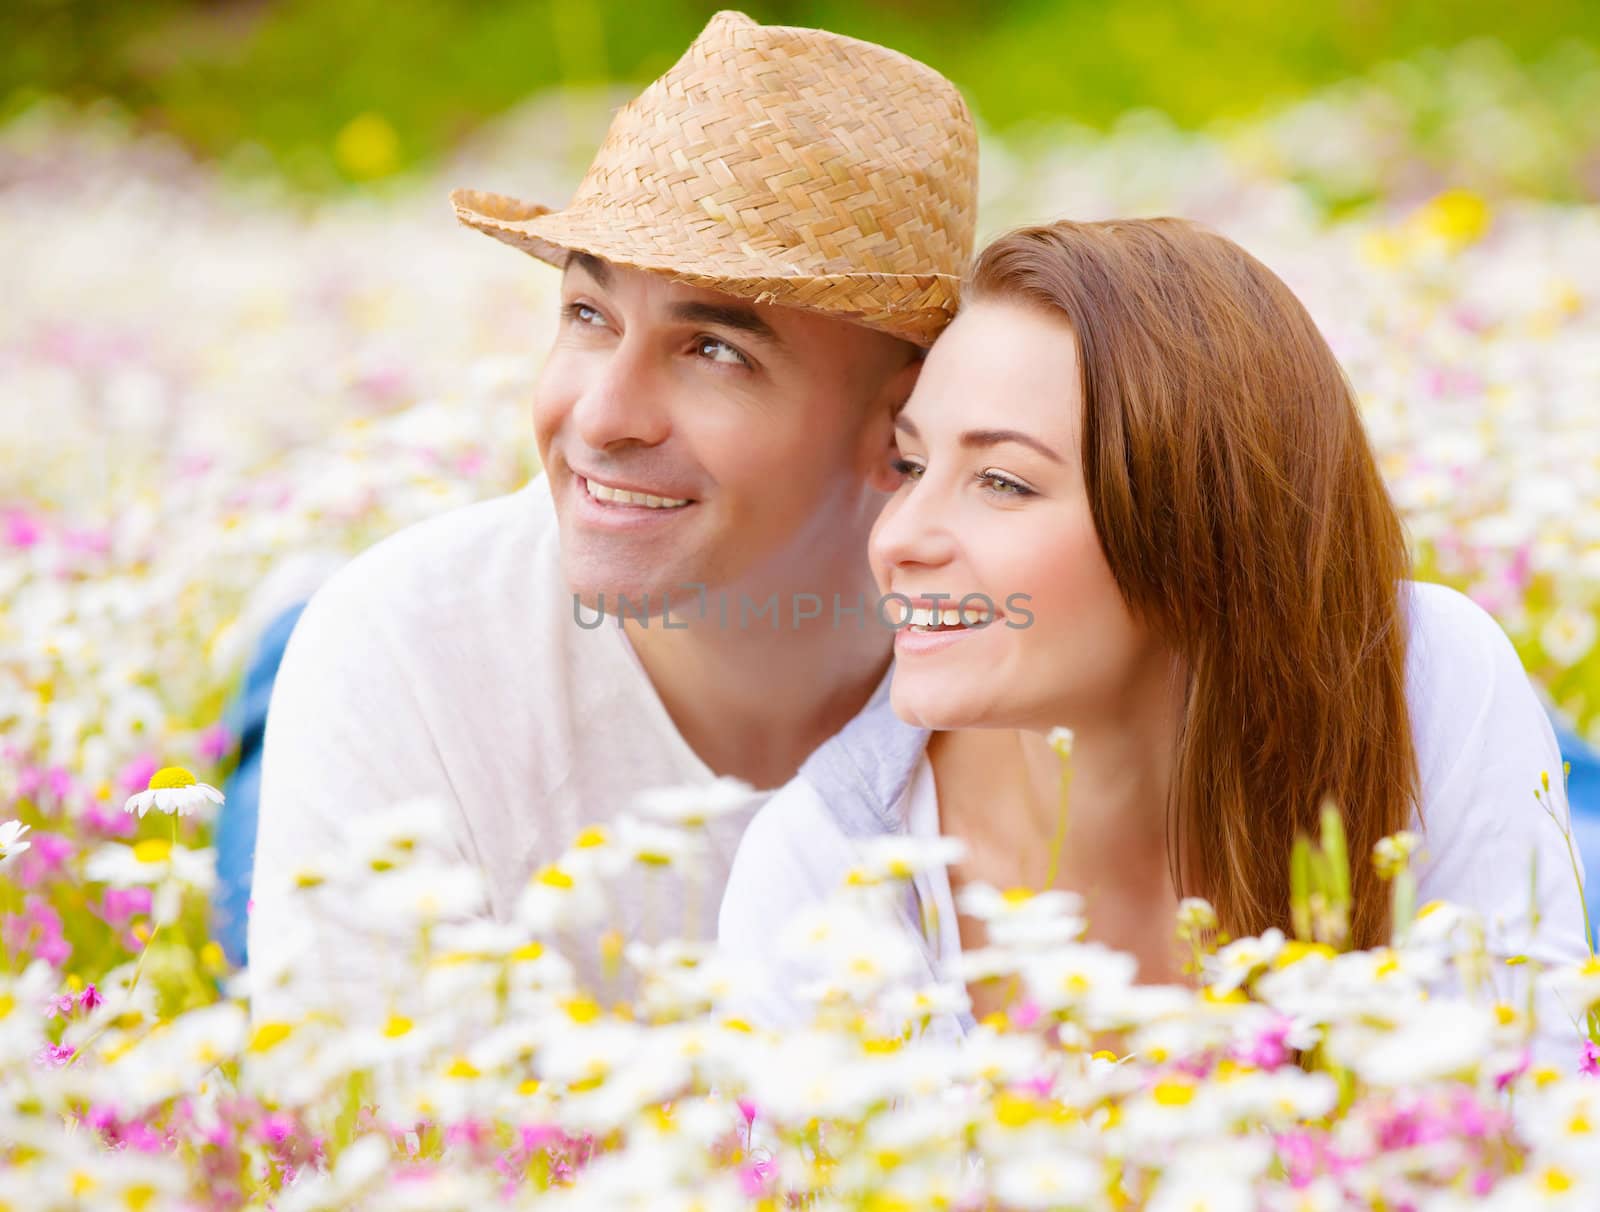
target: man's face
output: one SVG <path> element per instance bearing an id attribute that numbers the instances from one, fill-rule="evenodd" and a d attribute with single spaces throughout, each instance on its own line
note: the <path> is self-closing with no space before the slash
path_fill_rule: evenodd
<path id="1" fill-rule="evenodd" d="M 868 479 L 889 456 L 891 415 L 911 388 L 918 365 L 908 344 L 848 322 L 785 307 L 761 305 L 579 255 L 564 272 L 558 335 L 535 388 L 534 420 L 537 443 L 559 517 L 564 570 L 570 589 L 591 606 L 599 593 L 628 595 L 635 608 L 647 592 L 653 614 L 664 591 L 687 603 L 689 582 L 715 589 L 803 580 L 807 569 L 838 568 L 841 544 L 860 545 L 880 498 Z"/>

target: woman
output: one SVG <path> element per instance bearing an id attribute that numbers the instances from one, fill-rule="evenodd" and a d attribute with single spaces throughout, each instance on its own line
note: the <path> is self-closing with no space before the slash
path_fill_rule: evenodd
<path id="1" fill-rule="evenodd" d="M 953 894 L 969 883 L 1069 889 L 1084 897 L 1089 937 L 1135 955 L 1143 984 L 1184 980 L 1173 920 L 1181 896 L 1205 896 L 1233 937 L 1289 926 L 1289 854 L 1297 830 L 1314 834 L 1325 797 L 1340 805 L 1352 855 L 1351 943 L 1363 949 L 1389 941 L 1389 893 L 1369 862 L 1376 841 L 1408 827 L 1425 835 L 1417 869 L 1420 900 L 1449 899 L 1503 920 L 1500 941 L 1547 964 L 1586 958 L 1579 896 L 1562 834 L 1533 796 L 1547 772 L 1564 823 L 1557 743 L 1509 643 L 1489 616 L 1452 590 L 1409 582 L 1407 544 L 1364 434 L 1351 388 L 1310 317 L 1281 280 L 1232 242 L 1182 221 L 1058 222 L 1006 235 L 979 256 L 961 313 L 934 347 L 896 427 L 897 450 L 869 553 L 881 590 L 919 608 L 896 638 L 891 719 L 882 699 L 821 749 L 754 820 L 735 862 L 721 916 L 722 942 L 735 954 L 762 961 L 787 916 L 835 887 L 854 859 L 854 836 L 905 831 L 961 839 L 966 857 L 924 887 L 924 917 L 955 921 Z M 926 944 L 935 971 L 984 941 L 981 923 L 966 917 Z M 1057 839 L 1060 765 L 1046 737 L 1057 726 L 1074 733 L 1069 829 Z M 1529 863 L 1536 852 L 1542 925 L 1528 938 Z M 993 1008 L 993 993 L 973 987 L 974 1011 Z M 775 988 L 770 1016 L 796 1008 Z"/>

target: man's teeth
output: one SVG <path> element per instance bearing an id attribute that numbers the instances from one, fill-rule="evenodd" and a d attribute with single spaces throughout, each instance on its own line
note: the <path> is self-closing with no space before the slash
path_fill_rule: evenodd
<path id="1" fill-rule="evenodd" d="M 990 612 L 981 606 L 969 605 L 964 610 L 954 607 L 936 609 L 929 607 L 911 607 L 908 612 L 904 604 L 900 602 L 900 623 L 916 628 L 928 629 L 940 627 L 976 626 L 989 622 L 991 618 Z"/>
<path id="2" fill-rule="evenodd" d="M 656 508 L 673 508 L 688 504 L 688 499 L 665 498 L 651 494 L 612 488 L 591 480 L 584 481 L 588 493 L 597 500 Z"/>

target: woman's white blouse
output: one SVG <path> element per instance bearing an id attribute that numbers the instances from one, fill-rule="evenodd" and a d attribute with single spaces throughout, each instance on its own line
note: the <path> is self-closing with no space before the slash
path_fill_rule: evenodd
<path id="1" fill-rule="evenodd" d="M 1418 876 L 1418 904 L 1445 899 L 1483 914 L 1493 953 L 1526 956 L 1547 967 L 1584 961 L 1589 956 L 1580 894 L 1563 828 L 1571 829 L 1560 755 L 1552 727 L 1508 639 L 1491 617 L 1467 597 L 1440 585 L 1409 584 L 1407 691 L 1421 786 L 1421 819 L 1411 825 L 1425 840 L 1412 865 Z M 774 946 L 783 925 L 799 908 L 825 898 L 858 862 L 857 838 L 842 830 L 836 814 L 803 771 L 756 813 L 735 857 L 719 918 L 719 940 L 727 953 L 767 976 L 744 1011 L 773 1026 L 796 1021 L 803 1012 Z M 924 941 L 934 971 L 947 974 L 961 951 L 947 871 L 941 869 L 918 881 L 917 896 L 931 903 L 937 928 Z M 937 836 L 939 815 L 931 766 L 924 753 L 903 792 L 884 814 L 913 836 Z M 1575 1067 L 1579 1056 L 1574 1015 L 1549 997 L 1538 1005 L 1544 1029 L 1536 1050 L 1541 1059 Z M 1526 966 L 1495 965 L 1496 995 L 1519 1006 L 1526 995 Z M 1534 798 L 1547 775 L 1559 825 Z M 1533 931 L 1529 911 L 1535 859 L 1540 920 Z"/>

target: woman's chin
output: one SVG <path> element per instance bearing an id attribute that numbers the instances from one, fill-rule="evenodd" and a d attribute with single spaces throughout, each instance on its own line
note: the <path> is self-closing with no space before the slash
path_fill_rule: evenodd
<path id="1" fill-rule="evenodd" d="M 944 684 L 929 685 L 934 679 L 903 673 L 897 666 L 891 686 L 891 705 L 898 716 L 907 723 L 934 731 L 945 731 L 993 726 L 988 719 L 979 687 L 965 689 L 946 680 Z"/>

